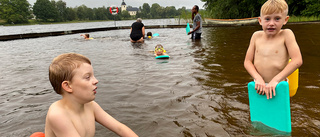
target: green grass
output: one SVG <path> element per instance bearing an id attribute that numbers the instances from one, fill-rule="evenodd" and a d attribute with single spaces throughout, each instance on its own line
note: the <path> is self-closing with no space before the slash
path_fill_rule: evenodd
<path id="1" fill-rule="evenodd" d="M 0 25 L 1 25 L 5 24 L 5 20 L 1 20 L 0 18 Z"/>
<path id="2" fill-rule="evenodd" d="M 319 17 L 313 16 L 309 17 L 299 16 L 290 16 L 288 23 L 289 22 L 300 22 L 315 21 L 320 21 L 320 15 Z"/>

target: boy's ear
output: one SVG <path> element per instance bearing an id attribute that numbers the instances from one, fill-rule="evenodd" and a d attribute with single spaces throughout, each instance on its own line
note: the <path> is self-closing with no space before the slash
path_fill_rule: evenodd
<path id="1" fill-rule="evenodd" d="M 261 17 L 258 17 L 259 24 L 262 25 L 261 22 Z"/>
<path id="2" fill-rule="evenodd" d="M 286 16 L 285 21 L 283 25 L 286 25 L 287 21 L 288 23 L 289 17 L 290 16 Z"/>
<path id="3" fill-rule="evenodd" d="M 72 88 L 69 81 L 63 81 L 61 85 L 64 90 L 70 93 L 72 92 Z"/>

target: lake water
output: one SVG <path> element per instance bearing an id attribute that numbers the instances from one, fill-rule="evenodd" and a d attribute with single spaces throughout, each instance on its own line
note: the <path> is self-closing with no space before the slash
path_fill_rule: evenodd
<path id="1" fill-rule="evenodd" d="M 147 41 L 142 45 L 132 45 L 129 41 L 130 30 L 118 30 L 89 33 L 95 40 L 85 40 L 78 34 L 30 39 L 26 39 L 0 42 L 0 116 L 0 132 L 2 137 L 26 137 L 35 132 L 44 132 L 45 119 L 48 108 L 54 101 L 58 100 L 62 97 L 56 94 L 53 90 L 48 79 L 48 68 L 53 58 L 63 53 L 74 52 L 87 56 L 92 62 L 95 75 L 99 82 L 95 101 L 100 104 L 102 108 L 115 118 L 129 127 L 141 137 L 153 137 L 230 136 L 246 136 L 275 135 L 274 133 L 257 130 L 251 125 L 247 89 L 247 85 L 252 79 L 242 65 L 252 32 L 262 29 L 260 26 L 242 26 L 240 27 L 217 27 L 203 28 L 203 33 L 201 41 L 191 41 L 185 32 L 185 28 L 167 29 L 147 29 L 146 32 L 159 33 L 159 36 Z M 291 136 L 320 136 L 320 102 L 319 98 L 320 76 L 319 54 L 320 48 L 320 24 L 296 25 L 284 26 L 293 30 L 302 53 L 304 63 L 300 69 L 299 89 L 296 95 L 290 99 L 291 104 L 292 130 Z M 50 27 L 55 29 L 56 25 L 37 25 L 37 27 L 25 26 L 0 27 L 2 35 L 10 34 L 51 31 Z M 156 60 L 151 52 L 156 44 L 162 44 L 170 56 L 169 60 Z M 97 123 L 96 132 L 96 137 L 118 136 Z M 94 23 L 82 23 L 80 24 L 65 24 L 61 25 L 70 30 L 79 25 L 83 28 L 103 26 L 90 26 Z M 125 21 L 129 27 L 133 21 Z M 114 22 L 109 22 L 111 28 Z M 27 31 L 22 29 L 31 29 Z"/>

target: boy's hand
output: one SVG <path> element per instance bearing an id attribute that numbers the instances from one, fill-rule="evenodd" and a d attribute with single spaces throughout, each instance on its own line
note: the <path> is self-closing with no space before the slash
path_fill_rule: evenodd
<path id="1" fill-rule="evenodd" d="M 279 82 L 276 82 L 272 80 L 271 82 L 270 80 L 270 82 L 266 87 L 264 92 L 266 93 L 267 99 L 272 98 L 272 92 L 274 97 L 276 94 L 275 89 L 278 83 Z"/>
<path id="2" fill-rule="evenodd" d="M 261 94 L 264 95 L 264 90 L 266 86 L 264 80 L 262 79 L 258 80 L 256 80 L 255 83 L 255 89 L 257 92 L 257 93 L 261 95 Z"/>

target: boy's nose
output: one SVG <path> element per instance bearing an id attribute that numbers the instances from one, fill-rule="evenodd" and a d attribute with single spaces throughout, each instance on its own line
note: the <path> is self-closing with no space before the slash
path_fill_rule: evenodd
<path id="1" fill-rule="evenodd" d="M 272 19 L 269 23 L 269 25 L 274 25 L 275 23 L 274 19 L 273 21 Z"/>
<path id="2" fill-rule="evenodd" d="M 94 77 L 93 85 L 94 83 L 94 85 L 98 84 L 99 81 Z"/>

